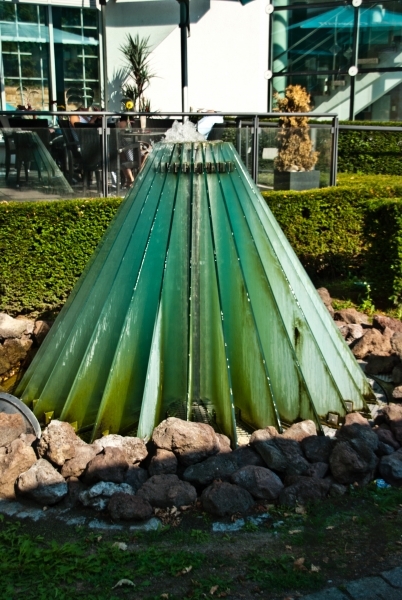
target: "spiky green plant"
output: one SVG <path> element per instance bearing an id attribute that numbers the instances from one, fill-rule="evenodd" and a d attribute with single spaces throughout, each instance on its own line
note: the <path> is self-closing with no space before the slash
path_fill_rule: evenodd
<path id="1" fill-rule="evenodd" d="M 145 38 L 140 38 L 138 34 L 133 38 L 129 33 L 126 38 L 126 42 L 119 48 L 126 60 L 128 72 L 135 84 L 127 84 L 122 87 L 124 97 L 123 101 L 130 100 L 134 102 L 134 107 L 141 111 L 144 106 L 148 106 L 148 113 L 150 109 L 150 101 L 145 99 L 144 94 L 155 74 L 151 72 L 149 62 L 149 57 L 151 53 L 151 48 L 149 44 L 149 37 Z"/>

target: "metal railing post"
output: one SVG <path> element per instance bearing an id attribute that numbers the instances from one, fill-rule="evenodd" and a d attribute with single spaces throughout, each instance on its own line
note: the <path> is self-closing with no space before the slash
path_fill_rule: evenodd
<path id="1" fill-rule="evenodd" d="M 252 174 L 252 178 L 257 185 L 258 177 L 258 158 L 259 136 L 258 132 L 259 128 L 259 117 L 254 115 L 253 124 L 253 153 Z"/>
<path id="2" fill-rule="evenodd" d="M 104 113 L 102 116 L 102 177 L 102 187 L 103 197 L 108 197 L 108 162 L 108 139 L 107 118 Z"/>
<path id="3" fill-rule="evenodd" d="M 338 152 L 339 127 L 339 120 L 338 116 L 334 116 L 333 118 L 331 131 L 332 135 L 331 159 L 330 182 L 330 186 L 336 186 L 337 176 Z"/>

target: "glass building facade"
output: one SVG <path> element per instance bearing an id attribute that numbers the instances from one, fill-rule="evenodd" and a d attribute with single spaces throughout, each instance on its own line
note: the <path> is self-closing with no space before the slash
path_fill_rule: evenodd
<path id="1" fill-rule="evenodd" d="M 95 9 L 29 3 L 25 4 L 6 1 L 0 1 L 0 32 L 1 106 L 2 110 L 15 109 L 20 105 L 29 106 L 37 110 L 54 110 L 58 107 L 63 109 L 72 110 L 82 105 L 86 107 L 92 104 L 101 102 L 101 78 L 99 26 L 99 11 Z"/>
<path id="2" fill-rule="evenodd" d="M 272 107 L 274 92 L 283 95 L 286 85 L 299 84 L 305 87 L 310 94 L 314 108 L 318 112 L 336 112 L 341 119 L 380 121 L 402 121 L 402 0 L 385 0 L 380 3 L 359 0 L 336 2 L 312 0 L 303 3 L 290 0 L 273 0 L 274 8 L 271 18 L 271 69 L 273 75 L 269 83 L 269 96 Z"/>

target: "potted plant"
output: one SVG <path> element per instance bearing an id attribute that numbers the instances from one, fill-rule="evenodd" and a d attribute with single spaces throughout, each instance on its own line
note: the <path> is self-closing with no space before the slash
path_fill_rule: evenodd
<path id="1" fill-rule="evenodd" d="M 319 153 L 313 150 L 313 144 L 310 137 L 308 124 L 309 118 L 305 116 L 297 116 L 293 114 L 289 116 L 282 116 L 279 120 L 280 129 L 277 137 L 278 141 L 278 154 L 274 161 L 274 190 L 304 190 L 319 187 L 320 172 L 314 169 L 318 159 Z M 284 113 L 292 113 L 307 112 L 311 111 L 310 97 L 305 88 L 299 85 L 291 85 L 286 88 L 284 99 L 278 93 L 274 94 L 277 105 L 275 110 Z"/>
<path id="2" fill-rule="evenodd" d="M 149 58 L 151 51 L 149 44 L 149 37 L 142 39 L 137 34 L 134 38 L 128 33 L 125 44 L 119 47 L 127 62 L 127 73 L 131 81 L 122 86 L 122 92 L 124 96 L 122 100 L 125 109 L 140 112 L 150 112 L 151 108 L 149 99 L 144 96 L 144 92 L 148 88 L 150 81 L 155 75 L 150 71 L 149 62 Z"/>

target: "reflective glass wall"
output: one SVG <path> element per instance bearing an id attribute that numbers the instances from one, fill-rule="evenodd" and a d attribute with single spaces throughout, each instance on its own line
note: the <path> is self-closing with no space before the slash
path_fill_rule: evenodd
<path id="1" fill-rule="evenodd" d="M 101 102 L 100 76 L 99 11 L 95 9 L 17 3 L 6 1 L 0 1 L 0 50 L 1 96 L 0 108 L 10 110 L 25 106 L 38 110 L 55 110 L 56 106 L 71 111 L 80 106 L 87 107 Z"/>
<path id="2" fill-rule="evenodd" d="M 274 0 L 274 11 L 271 18 L 271 58 L 273 76 L 270 82 L 270 101 L 275 91 L 283 94 L 287 84 L 300 84 L 307 88 L 316 111 L 323 112 L 338 112 L 340 119 L 383 121 L 402 121 L 402 0 L 384 0 L 381 4 L 372 2 L 357 0 L 345 2 L 324 2 L 319 0 L 304 2 L 285 0 Z"/>

